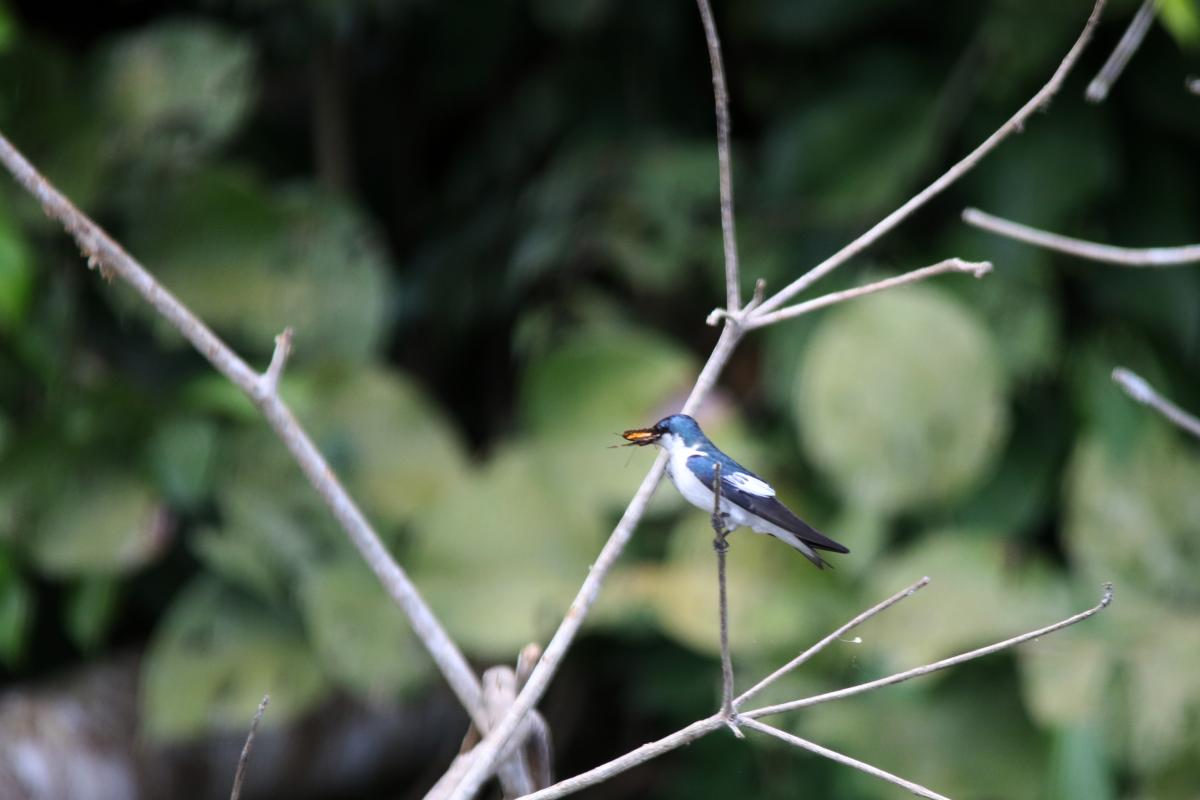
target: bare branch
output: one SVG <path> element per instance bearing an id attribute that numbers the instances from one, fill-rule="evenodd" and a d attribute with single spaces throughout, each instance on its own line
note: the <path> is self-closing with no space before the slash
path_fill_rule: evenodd
<path id="1" fill-rule="evenodd" d="M 819 641 L 792 660 L 769 675 L 754 686 L 735 699 L 734 704 L 735 708 L 739 707 L 750 698 L 756 695 L 784 675 L 803 664 L 830 644 L 866 621 L 904 599 L 914 594 L 929 583 L 927 575 L 915 583 L 855 617 Z"/>
<path id="2" fill-rule="evenodd" d="M 231 800 L 239 800 L 247 766 L 252 749 L 257 730 L 270 700 L 269 693 L 265 693 L 252 720 L 237 766 L 230 796 Z"/>
<path id="3" fill-rule="evenodd" d="M 1113 589 L 1112 584 L 1105 584 L 1102 598 L 1096 606 L 1053 624 L 1006 640 L 886 677 L 838 690 L 797 700 L 741 712 L 742 718 L 758 718 L 814 705 L 859 694 L 921 676 L 1001 651 L 1081 622 L 1108 606 L 1112 599 Z"/>
<path id="4" fill-rule="evenodd" d="M 1200 262 L 1200 244 L 1173 247 L 1131 248 L 1095 243 L 1045 231 L 998 217 L 974 208 L 967 208 L 962 213 L 962 219 L 967 223 L 998 235 L 1054 251 L 1094 261 L 1129 267 L 1170 267 Z"/>
<path id="5" fill-rule="evenodd" d="M 1132 56 L 1140 46 L 1154 18 L 1158 0 L 1145 0 L 1106 62 L 1093 80 L 1088 85 L 1085 94 L 1087 100 L 1094 103 L 1100 103 L 1105 100 L 1112 85 L 1117 80 Z"/>
<path id="6" fill-rule="evenodd" d="M 729 546 L 727 539 L 730 531 L 726 524 L 726 516 L 721 510 L 721 466 L 719 462 L 715 464 L 713 483 L 713 507 L 711 522 L 714 533 L 713 547 L 717 557 L 719 601 L 719 630 L 722 670 L 722 696 L 721 713 L 723 720 L 737 738 L 745 738 L 738 727 L 733 702 L 734 682 L 728 633 L 728 610 L 726 568 L 726 557 Z"/>
<path id="7" fill-rule="evenodd" d="M 932 183 L 855 240 L 797 279 L 762 304 L 755 315 L 764 315 L 779 308 L 796 295 L 870 246 L 931 199 L 963 176 L 1010 135 L 1021 130 L 1030 117 L 1037 111 L 1045 107 L 1057 92 L 1088 42 L 1099 19 L 1105 0 L 1097 0 L 1086 24 L 1077 40 L 1047 83 L 1005 123 L 974 150 Z"/>
<path id="8" fill-rule="evenodd" d="M 1132 399 L 1155 410 L 1175 425 L 1200 439 L 1200 419 L 1188 413 L 1158 393 L 1149 383 L 1132 371 L 1122 367 L 1116 367 L 1112 373 L 1112 378 L 1122 389 Z"/>
<path id="9" fill-rule="evenodd" d="M 816 744 L 753 719 L 745 722 L 747 726 L 762 733 L 767 734 L 797 747 L 807 750 L 899 786 L 918 796 L 935 800 L 950 800 L 948 798 L 919 785 L 866 763 Z"/>
<path id="10" fill-rule="evenodd" d="M 717 138 L 722 231 L 723 235 L 726 282 L 726 307 L 729 313 L 737 314 L 740 304 L 740 274 L 735 225 L 730 135 L 729 101 L 724 72 L 720 41 L 708 0 L 696 0 L 705 34 L 711 68 L 717 129 Z"/>
<path id="11" fill-rule="evenodd" d="M 979 279 L 990 273 L 993 268 L 991 262 L 968 262 L 958 258 L 950 258 L 939 263 L 866 285 L 828 294 L 768 313 L 752 313 L 745 324 L 747 329 L 755 329 L 800 316 L 825 307 L 849 300 L 923 280 L 950 272 L 968 273 Z"/>
<path id="12" fill-rule="evenodd" d="M 260 376 L 144 268 L 35 170 L 4 136 L 0 135 L 0 159 L 21 185 L 37 199 L 48 216 L 59 221 L 78 244 L 90 267 L 97 264 L 103 272 L 117 275 L 130 284 L 138 294 L 187 339 L 213 366 L 252 399 L 304 472 L 385 589 L 403 611 L 461 703 L 478 723 L 485 720 L 477 677 L 401 566 L 396 562 L 285 403 L 273 392 L 264 393 Z M 279 347 L 273 360 L 281 371 L 284 358 Z"/>

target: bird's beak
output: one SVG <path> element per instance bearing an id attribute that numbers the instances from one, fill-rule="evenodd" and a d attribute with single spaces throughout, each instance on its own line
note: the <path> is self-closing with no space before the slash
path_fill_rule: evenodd
<path id="1" fill-rule="evenodd" d="M 642 429 L 633 429 L 624 431 L 621 435 L 629 443 L 641 446 L 654 444 L 661 438 L 662 434 L 657 432 L 651 428 L 644 428 Z"/>

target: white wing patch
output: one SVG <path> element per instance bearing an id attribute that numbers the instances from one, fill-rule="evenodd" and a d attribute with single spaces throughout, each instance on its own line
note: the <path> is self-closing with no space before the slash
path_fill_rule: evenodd
<path id="1" fill-rule="evenodd" d="M 760 497 L 774 497 L 775 491 L 770 485 L 759 479 L 751 475 L 744 473 L 732 473 L 723 479 L 741 490 Z"/>

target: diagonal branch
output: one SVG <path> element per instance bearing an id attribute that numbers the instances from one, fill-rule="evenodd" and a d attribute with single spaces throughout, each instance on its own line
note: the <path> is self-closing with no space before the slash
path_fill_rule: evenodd
<path id="1" fill-rule="evenodd" d="M 721 214 L 726 282 L 726 310 L 732 314 L 737 313 L 740 306 L 740 274 L 735 225 L 730 135 L 729 101 L 724 72 L 720 41 L 708 0 L 696 0 L 705 34 L 711 68 L 717 129 L 717 139 Z"/>
<path id="2" fill-rule="evenodd" d="M 739 707 L 750 698 L 756 695 L 784 675 L 803 664 L 830 644 L 844 635 L 849 631 L 902 600 L 913 595 L 929 583 L 927 576 L 922 579 L 855 617 L 819 641 L 792 660 L 769 675 L 754 686 L 735 699 L 734 706 Z"/>
<path id="3" fill-rule="evenodd" d="M 485 722 L 479 681 L 465 659 L 399 564 L 393 558 L 274 387 L 287 350 L 288 336 L 282 336 L 271 365 L 262 378 L 144 268 L 45 179 L 5 138 L 0 134 L 0 160 L 26 190 L 38 200 L 47 215 L 61 222 L 80 248 L 90 267 L 119 276 L 193 345 L 223 375 L 250 397 L 276 432 L 394 602 L 405 612 L 412 626 L 458 698 L 476 722 Z"/>
<path id="4" fill-rule="evenodd" d="M 1087 87 L 1085 94 L 1087 100 L 1094 103 L 1100 103 L 1105 100 L 1113 83 L 1118 79 L 1130 59 L 1140 46 L 1154 18 L 1158 0 L 1145 0 L 1104 65 Z"/>
<path id="5" fill-rule="evenodd" d="M 963 220 L 971 225 L 1001 236 L 1054 251 L 1094 261 L 1129 267 L 1170 267 L 1200 262 L 1200 243 L 1173 247 L 1129 248 L 1091 242 L 1038 229 L 995 216 L 974 208 L 967 208 L 962 213 Z"/>
<path id="6" fill-rule="evenodd" d="M 831 293 L 765 314 L 751 314 L 746 325 L 747 329 L 761 328 L 788 319 L 794 318 L 828 306 L 916 282 L 946 273 L 957 272 L 970 274 L 980 279 L 992 271 L 991 262 L 968 262 L 958 258 L 951 258 L 935 264 L 865 285 Z"/>
<path id="7" fill-rule="evenodd" d="M 244 745 L 239 758 L 231 791 L 230 800 L 240 800 L 242 787 L 257 731 L 270 700 L 270 696 L 268 692 L 263 697 L 252 720 Z"/>
<path id="8" fill-rule="evenodd" d="M 1020 131 L 1035 112 L 1045 107 L 1057 92 L 1088 42 L 1099 19 L 1105 0 L 1097 0 L 1079 37 L 1046 84 L 1006 122 L 974 150 L 932 183 L 855 240 L 788 285 L 762 304 L 752 317 L 762 316 L 783 306 L 787 301 L 873 244 L 931 199 L 967 173 L 1009 136 Z"/>
<path id="9" fill-rule="evenodd" d="M 1200 419 L 1190 414 L 1158 393 L 1149 383 L 1132 371 L 1122 367 L 1116 367 L 1112 373 L 1112 378 L 1130 398 L 1152 408 L 1178 427 L 1200 439 Z"/>
<path id="10" fill-rule="evenodd" d="M 949 798 L 874 766 L 821 746 L 756 720 L 751 719 L 744 722 L 750 728 L 774 737 L 792 745 L 809 751 L 834 761 L 851 767 L 901 787 L 918 796 L 934 800 L 949 800 Z"/>
<path id="11" fill-rule="evenodd" d="M 743 717 L 758 718 L 852 696 L 922 676 L 1013 647 L 1022 643 L 1057 631 L 1087 619 L 1108 606 L 1112 600 L 1113 588 L 1111 584 L 1105 584 L 1102 598 L 1096 606 L 1053 624 L 1009 639 L 876 680 L 802 699 L 759 708 L 741 713 Z"/>

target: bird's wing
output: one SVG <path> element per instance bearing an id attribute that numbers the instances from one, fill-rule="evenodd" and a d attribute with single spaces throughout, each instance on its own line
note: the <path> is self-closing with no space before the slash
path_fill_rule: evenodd
<path id="1" fill-rule="evenodd" d="M 755 474 L 730 459 L 727 464 L 722 464 L 721 491 L 723 496 L 750 512 L 794 534 L 813 547 L 839 553 L 848 553 L 849 549 L 811 527 L 777 499 L 773 488 Z M 716 462 L 709 455 L 695 455 L 688 459 L 687 465 L 707 487 L 712 488 Z"/>

